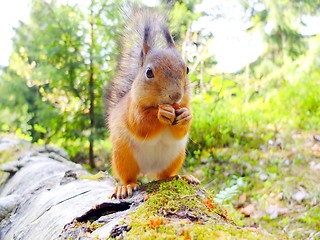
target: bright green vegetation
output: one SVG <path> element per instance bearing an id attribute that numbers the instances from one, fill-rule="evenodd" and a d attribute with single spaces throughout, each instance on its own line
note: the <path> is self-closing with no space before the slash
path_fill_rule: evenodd
<path id="1" fill-rule="evenodd" d="M 300 1 L 269 0 L 245 1 L 227 1 L 216 7 L 220 12 L 211 11 L 205 7 L 202 13 L 195 10 L 202 0 L 176 1 L 171 7 L 170 25 L 176 41 L 188 63 L 193 93 L 192 107 L 193 113 L 193 124 L 187 149 L 188 154 L 183 171 L 196 175 L 208 191 L 212 191 L 215 200 L 225 205 L 236 223 L 245 226 L 257 225 L 271 233 L 287 233 L 291 239 L 320 238 L 319 218 L 320 178 L 320 143 L 312 137 L 320 134 L 320 36 L 319 31 L 307 34 L 303 30 L 309 19 L 319 15 L 319 1 L 312 0 Z M 111 145 L 105 125 L 103 96 L 105 87 L 115 73 L 117 57 L 119 52 L 119 36 L 124 26 L 123 17 L 118 10 L 123 1 L 92 1 L 86 9 L 76 5 L 59 4 L 55 1 L 33 0 L 30 21 L 17 27 L 9 66 L 3 68 L 0 77 L 0 132 L 12 133 L 38 144 L 50 143 L 64 147 L 75 162 L 80 162 L 93 171 L 109 169 L 108 161 L 111 155 Z M 251 63 L 244 62 L 242 68 L 232 73 L 221 73 L 217 67 L 217 57 L 210 51 L 218 37 L 215 31 L 193 27 L 197 20 L 206 18 L 212 27 L 221 20 L 235 16 L 226 5 L 235 3 L 240 12 L 239 21 L 245 23 L 242 33 L 250 35 L 259 34 L 263 40 L 263 49 L 259 57 Z M 242 213 L 247 206 L 247 218 Z"/>

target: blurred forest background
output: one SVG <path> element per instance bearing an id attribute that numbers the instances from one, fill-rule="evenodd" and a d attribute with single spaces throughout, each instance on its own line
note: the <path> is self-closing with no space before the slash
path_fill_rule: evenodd
<path id="1" fill-rule="evenodd" d="M 283 0 L 235 0 L 210 2 L 204 0 L 168 1 L 163 2 L 170 11 L 170 28 L 177 44 L 188 63 L 193 90 L 193 123 L 184 170 L 197 176 L 206 188 L 216 193 L 216 201 L 224 203 L 240 225 L 258 226 L 272 233 L 286 233 L 290 238 L 303 239 L 320 239 L 320 233 L 320 30 L 310 33 L 306 29 L 311 29 L 310 20 L 317 19 L 320 25 L 320 0 L 291 1 Z M 2 134 L 13 134 L 35 143 L 57 145 L 66 149 L 72 160 L 94 170 L 106 170 L 110 159 L 111 147 L 104 119 L 104 92 L 106 84 L 114 77 L 119 51 L 119 38 L 125 23 L 123 16 L 119 10 L 123 3 L 119 0 L 92 0 L 85 6 L 64 1 L 32 0 L 30 18 L 27 23 L 21 22 L 15 31 L 9 65 L 0 69 L 0 130 Z M 252 40 L 252 51 L 260 44 L 260 51 L 252 58 L 249 52 L 244 52 L 244 58 L 236 68 L 224 69 L 219 64 L 219 57 L 214 49 L 220 38 L 217 31 L 227 22 L 238 22 L 240 27 L 232 32 Z M 232 54 L 235 46 L 226 46 L 222 49 Z"/>

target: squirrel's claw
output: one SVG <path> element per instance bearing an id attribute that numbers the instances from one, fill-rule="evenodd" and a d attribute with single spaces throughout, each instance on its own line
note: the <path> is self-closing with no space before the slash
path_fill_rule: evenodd
<path id="1" fill-rule="evenodd" d="M 185 179 L 188 183 L 192 184 L 196 184 L 196 185 L 200 184 L 200 181 L 192 175 L 177 175 L 177 178 Z"/>
<path id="2" fill-rule="evenodd" d="M 164 124 L 172 124 L 175 118 L 175 111 L 173 107 L 171 105 L 167 104 L 159 104 L 159 108 L 157 118 L 158 116 L 159 121 Z"/>
<path id="3" fill-rule="evenodd" d="M 116 186 L 114 193 L 111 196 L 111 198 L 122 199 L 124 199 L 128 197 L 132 197 L 133 193 L 133 192 L 138 190 L 138 185 L 136 183 L 132 183 L 125 186 Z"/>
<path id="4" fill-rule="evenodd" d="M 192 118 L 192 117 L 191 113 L 188 108 L 182 108 L 175 110 L 175 112 L 177 117 L 174 120 L 172 124 L 172 125 L 176 125 L 181 124 L 183 125 L 189 122 Z"/>

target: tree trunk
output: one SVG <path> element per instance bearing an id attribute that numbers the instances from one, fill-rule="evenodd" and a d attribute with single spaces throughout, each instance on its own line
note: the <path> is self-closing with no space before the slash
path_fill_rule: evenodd
<path id="1" fill-rule="evenodd" d="M 94 25 L 93 6 L 91 6 L 90 17 L 89 16 L 90 25 L 90 59 L 89 80 L 89 89 L 90 107 L 89 111 L 90 119 L 90 129 L 91 131 L 89 139 L 89 161 L 91 168 L 95 168 L 94 155 L 94 149 L 93 151 L 94 143 L 94 137 L 95 131 L 94 133 L 95 125 L 95 111 L 94 106 L 95 108 L 94 101 L 95 103 L 94 86 L 94 61 L 93 63 L 94 56 L 93 58 L 94 50 Z"/>
<path id="2" fill-rule="evenodd" d="M 114 180 L 106 174 L 90 175 L 81 166 L 69 161 L 66 153 L 61 149 L 49 146 L 37 147 L 25 142 L 0 137 L 0 163 L 6 162 L 0 168 L 6 175 L 0 173 L 0 203 L 0 239 L 6 240 L 19 239 L 24 240 L 81 239 L 105 239 L 110 237 L 120 239 L 148 239 L 152 238 L 171 239 L 241 239 L 277 239 L 270 235 L 266 235 L 255 229 L 249 229 L 238 227 L 222 208 L 212 200 L 212 196 L 200 187 L 188 184 L 184 179 L 152 182 L 141 186 L 139 191 L 135 192 L 132 198 L 119 201 L 110 198 L 114 189 Z"/>
<path id="3" fill-rule="evenodd" d="M 2 165 L 0 170 L 6 172 L 8 176 L 5 182 L 0 189 L 0 218 L 1 222 L 0 239 L 30 239 L 34 240 L 39 239 L 43 240 L 48 239 L 58 239 L 65 225 L 78 218 L 86 220 L 86 213 L 94 214 L 93 207 L 95 207 L 96 215 L 102 208 L 106 209 L 111 208 L 121 211 L 126 206 L 118 201 L 108 198 L 113 193 L 114 187 L 114 182 L 110 177 L 106 176 L 98 181 L 85 179 L 85 176 L 91 176 L 82 167 L 69 161 L 66 153 L 62 149 L 47 146 L 40 148 L 32 147 L 27 149 L 25 143 L 21 144 L 8 139 L 0 139 L 0 160 L 6 151 L 21 152 L 21 156 L 17 156 L 16 160 Z M 5 151 L 6 145 L 11 148 Z"/>

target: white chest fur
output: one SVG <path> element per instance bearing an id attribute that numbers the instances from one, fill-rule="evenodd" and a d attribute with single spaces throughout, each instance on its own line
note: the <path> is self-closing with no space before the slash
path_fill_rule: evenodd
<path id="1" fill-rule="evenodd" d="M 133 154 L 138 164 L 141 174 L 154 174 L 159 173 L 167 169 L 170 165 L 178 156 L 185 147 L 187 142 L 188 136 L 186 136 L 180 140 L 175 139 L 169 129 L 167 128 L 153 139 L 144 141 L 135 139 L 131 139 L 132 143 L 133 150 Z"/>

